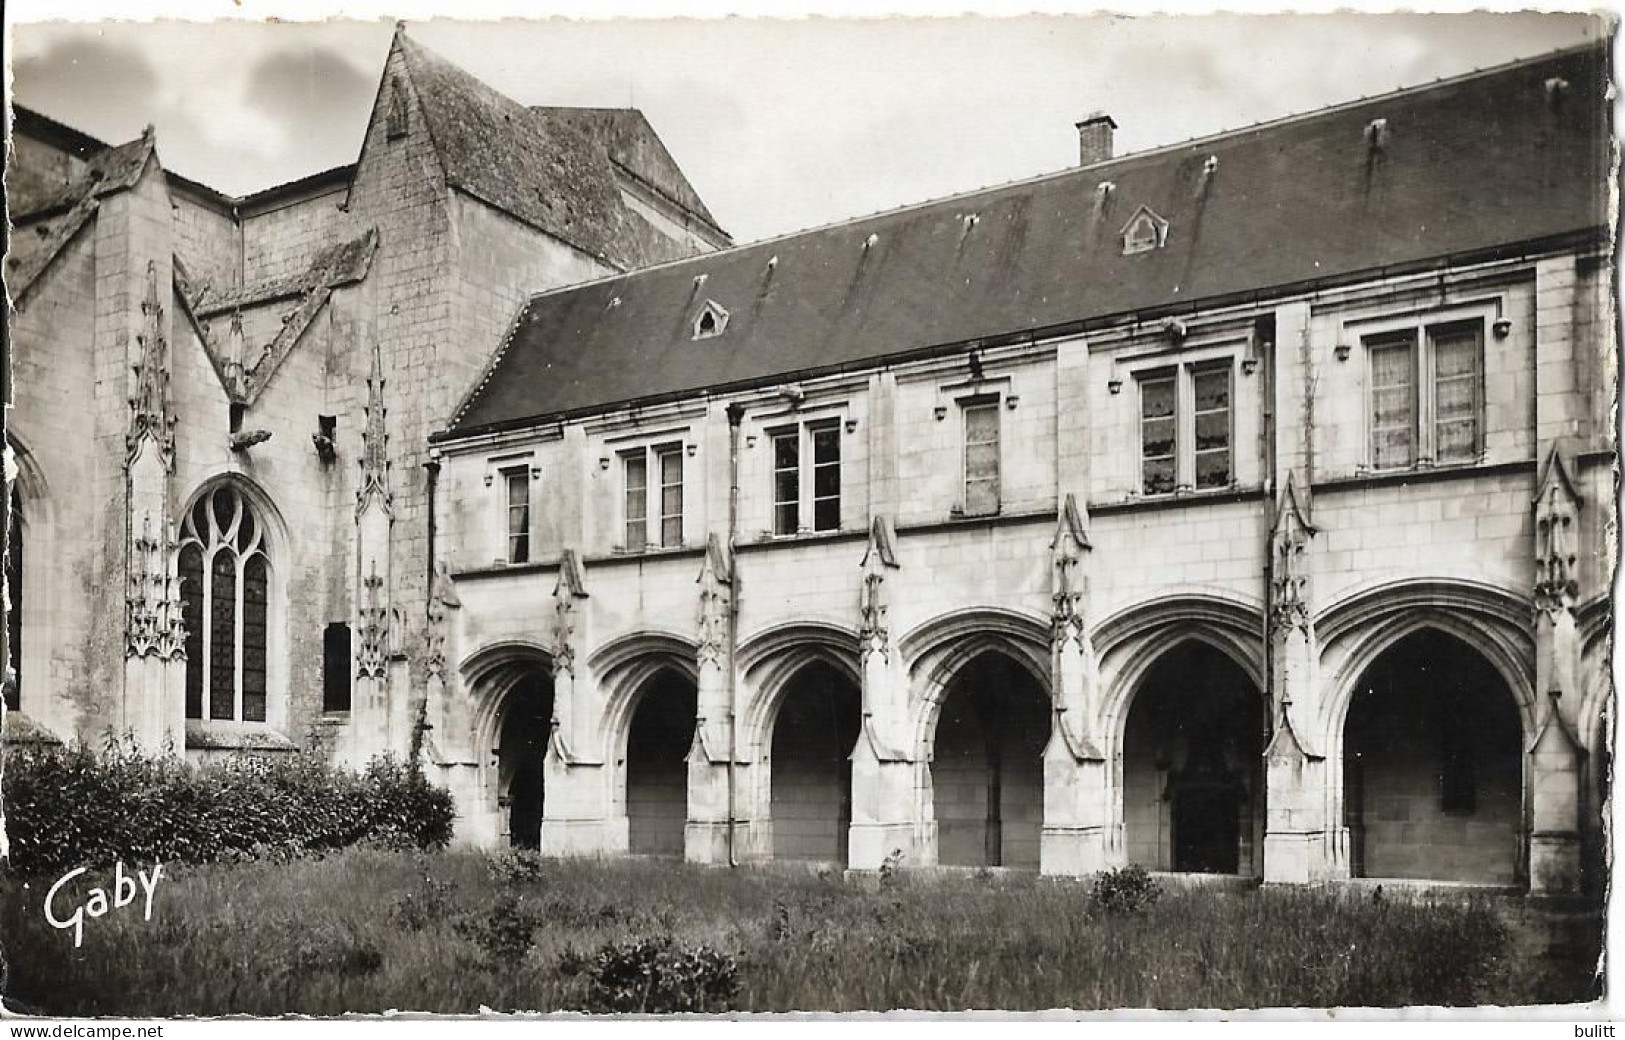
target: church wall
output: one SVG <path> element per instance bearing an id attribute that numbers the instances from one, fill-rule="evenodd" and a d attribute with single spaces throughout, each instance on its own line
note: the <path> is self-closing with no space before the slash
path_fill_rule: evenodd
<path id="1" fill-rule="evenodd" d="M 241 271 L 243 284 L 294 277 L 306 271 L 315 254 L 349 234 L 350 218 L 338 209 L 345 199 L 346 185 L 339 184 L 319 194 L 276 203 L 270 208 L 255 211 L 243 218 Z"/>
<path id="2" fill-rule="evenodd" d="M 67 184 L 85 168 L 85 162 L 48 143 L 17 132 L 10 138 L 11 154 L 5 174 L 6 189 L 25 198 L 39 198 Z"/>
<path id="3" fill-rule="evenodd" d="M 101 597 L 92 577 L 102 543 L 94 526 L 84 523 L 80 504 L 95 502 L 92 489 L 105 461 L 98 459 L 93 423 L 84 421 L 91 408 L 95 352 L 96 226 L 92 222 L 69 243 L 54 264 L 46 269 L 14 315 L 9 346 L 14 403 L 7 420 L 12 434 L 29 455 L 22 462 L 25 527 L 25 604 L 30 625 L 24 636 L 22 709 L 31 719 L 64 740 L 94 726 L 103 707 L 85 654 Z"/>
<path id="4" fill-rule="evenodd" d="M 454 258 L 447 186 L 415 97 L 409 107 L 406 135 L 390 140 L 386 129 L 390 91 L 384 90 L 368 124 L 347 202 L 355 231 L 376 226 L 380 243 L 366 282 L 372 309 L 371 334 L 382 347 L 387 384 L 388 429 L 394 516 L 392 550 L 393 600 L 404 609 L 407 631 L 400 634 L 405 646 L 416 646 L 425 593 L 427 560 L 426 476 L 422 467 L 427 436 L 447 418 L 434 407 L 443 377 L 441 360 L 453 335 Z M 381 81 L 412 87 L 398 50 L 390 53 Z"/>
<path id="5" fill-rule="evenodd" d="M 322 463 L 311 442 L 326 396 L 336 314 L 345 304 L 335 296 L 313 322 L 242 417 L 242 431 L 269 430 L 273 436 L 243 451 L 231 451 L 228 402 L 217 377 L 191 331 L 176 340 L 189 348 L 186 390 L 177 400 L 176 518 L 201 486 L 229 473 L 249 481 L 267 495 L 277 514 L 269 519 L 280 536 L 270 560 L 283 599 L 279 625 L 272 617 L 270 694 L 280 705 L 272 710 L 273 728 L 296 744 L 305 741 L 313 717 L 321 710 L 322 629 L 329 617 L 330 576 L 336 571 L 347 575 L 353 566 L 350 554 L 334 555 L 324 534 L 331 524 L 350 517 L 331 508 L 330 484 L 344 481 L 340 470 L 359 453 L 359 421 L 352 420 L 340 431 L 341 461 Z M 215 747 L 240 728 L 213 723 L 192 728 L 216 730 Z M 245 321 L 245 331 L 257 330 L 258 322 Z M 257 345 L 261 340 L 252 334 L 246 342 Z"/>
<path id="6" fill-rule="evenodd" d="M 207 282 L 216 287 L 241 285 L 242 279 L 241 231 L 229 214 L 222 213 L 219 208 L 193 200 L 185 190 L 172 185 L 170 191 L 175 203 L 174 214 L 175 251 L 185 265 L 192 280 L 198 283 Z"/>

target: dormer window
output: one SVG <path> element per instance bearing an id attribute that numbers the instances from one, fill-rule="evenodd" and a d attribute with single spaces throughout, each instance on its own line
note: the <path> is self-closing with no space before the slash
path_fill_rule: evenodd
<path id="1" fill-rule="evenodd" d="M 1121 231 L 1123 255 L 1130 255 L 1160 248 L 1165 244 L 1168 230 L 1168 222 L 1146 206 L 1142 205 L 1136 211 Z"/>
<path id="2" fill-rule="evenodd" d="M 729 316 L 727 311 L 714 301 L 707 300 L 695 319 L 692 339 L 699 340 L 720 336 L 725 329 Z"/>

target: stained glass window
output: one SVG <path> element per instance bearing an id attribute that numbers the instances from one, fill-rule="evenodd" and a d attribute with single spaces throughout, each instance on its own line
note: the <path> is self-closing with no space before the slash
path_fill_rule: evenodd
<path id="1" fill-rule="evenodd" d="M 223 484 L 202 496 L 183 523 L 178 565 L 186 654 L 185 710 L 187 718 L 255 722 L 267 721 L 267 679 L 269 607 L 271 574 L 262 529 L 246 500 L 232 487 Z"/>

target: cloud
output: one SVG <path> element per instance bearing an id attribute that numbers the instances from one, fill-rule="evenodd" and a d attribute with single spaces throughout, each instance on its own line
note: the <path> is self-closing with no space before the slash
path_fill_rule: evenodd
<path id="1" fill-rule="evenodd" d="M 120 141 L 133 137 L 154 117 L 146 102 L 160 81 L 157 70 L 137 48 L 113 44 L 86 33 L 57 39 L 35 54 L 18 57 L 13 65 L 16 100 L 23 105 L 40 107 L 54 117 L 96 135 Z"/>
<path id="2" fill-rule="evenodd" d="M 314 45 L 306 47 L 280 50 L 261 57 L 250 67 L 240 94 L 246 106 L 287 127 L 293 138 L 315 127 L 328 127 L 358 138 L 368 114 L 376 85 L 376 72 L 362 70 L 340 51 Z"/>

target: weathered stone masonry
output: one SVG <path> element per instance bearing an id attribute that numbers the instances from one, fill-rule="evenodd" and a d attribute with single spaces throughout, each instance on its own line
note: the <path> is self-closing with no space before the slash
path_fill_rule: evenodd
<path id="1" fill-rule="evenodd" d="M 666 854 L 712 864 L 767 859 L 1028 868 L 1072 876 L 1117 864 L 1290 883 L 1378 876 L 1567 893 L 1601 885 L 1611 687 L 1607 650 L 1614 551 L 1613 317 L 1605 52 L 1588 47 L 1138 156 L 1095 155 L 1077 170 L 732 249 L 703 205 L 637 113 L 520 107 L 396 32 L 356 165 L 234 200 L 162 170 L 152 134 L 113 149 L 32 113 L 21 115 L 13 187 L 11 447 L 22 535 L 21 629 L 7 741 L 95 740 L 109 730 L 193 756 L 318 746 L 349 764 L 420 745 L 428 773 L 455 795 L 460 841 L 536 845 L 549 855 Z"/>

